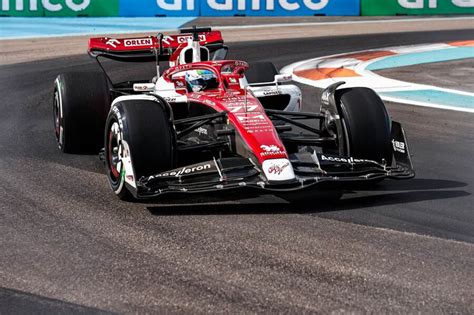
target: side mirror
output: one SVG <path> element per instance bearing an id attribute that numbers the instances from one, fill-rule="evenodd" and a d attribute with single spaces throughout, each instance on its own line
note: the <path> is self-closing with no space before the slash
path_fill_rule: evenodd
<path id="1" fill-rule="evenodd" d="M 292 81 L 292 74 L 276 74 L 274 77 L 274 82 L 277 83 L 283 83 Z"/>
<path id="2" fill-rule="evenodd" d="M 214 52 L 212 59 L 214 61 L 225 60 L 227 56 L 229 49 L 227 46 L 223 46 Z"/>
<path id="3" fill-rule="evenodd" d="M 292 81 L 292 74 L 277 74 L 274 76 L 274 80 L 271 82 L 260 82 L 248 84 L 249 87 L 251 87 L 266 86 L 274 84 L 278 86 L 278 83 L 283 83 Z"/>

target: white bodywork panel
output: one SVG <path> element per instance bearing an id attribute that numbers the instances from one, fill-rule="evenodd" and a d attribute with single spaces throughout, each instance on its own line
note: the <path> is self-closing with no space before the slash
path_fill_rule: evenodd
<path id="1" fill-rule="evenodd" d="M 295 176 L 293 168 L 289 160 L 287 159 L 271 159 L 263 161 L 262 166 L 263 171 L 265 175 L 269 181 L 286 181 L 295 179 Z"/>
<path id="2" fill-rule="evenodd" d="M 286 111 L 299 112 L 301 108 L 302 100 L 302 93 L 299 87 L 295 85 L 271 85 L 267 86 L 249 87 L 247 88 L 252 91 L 253 95 L 259 99 L 267 96 L 282 95 L 290 95 L 290 100 L 287 107 L 282 110 Z"/>

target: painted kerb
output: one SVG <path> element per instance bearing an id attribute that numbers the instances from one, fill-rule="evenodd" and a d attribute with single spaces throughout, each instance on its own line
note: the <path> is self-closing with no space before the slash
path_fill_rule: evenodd
<path id="1" fill-rule="evenodd" d="M 391 15 L 424 15 L 447 14 L 474 14 L 474 0 L 361 0 L 361 15 L 366 16 Z"/>

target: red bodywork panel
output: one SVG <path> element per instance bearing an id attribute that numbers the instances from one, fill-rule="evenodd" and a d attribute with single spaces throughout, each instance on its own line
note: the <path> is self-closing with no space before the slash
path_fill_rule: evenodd
<path id="1" fill-rule="evenodd" d="M 211 108 L 218 112 L 227 112 L 229 121 L 235 128 L 249 148 L 257 158 L 260 163 L 266 160 L 284 158 L 288 159 L 287 153 L 274 127 L 272 122 L 267 116 L 263 107 L 257 98 L 253 96 L 251 92 L 241 88 L 239 80 L 244 78 L 244 72 L 249 67 L 245 61 L 227 60 L 225 61 L 216 61 L 202 62 L 182 65 L 170 68 L 163 74 L 163 78 L 169 82 L 176 82 L 181 80 L 173 78 L 175 74 L 195 69 L 204 69 L 212 71 L 217 75 L 220 84 L 217 89 L 190 93 L 184 92 L 187 96 L 190 102 L 198 103 Z"/>
<path id="2" fill-rule="evenodd" d="M 256 98 L 248 92 L 246 96 L 244 91 L 237 93 L 232 91 L 213 95 L 205 93 L 192 93 L 188 95 L 188 99 L 193 102 L 204 104 L 214 109 L 218 112 L 227 111 L 229 120 L 241 136 L 244 141 L 261 163 L 266 160 L 280 158 L 288 158 L 288 156 L 271 120 L 266 116 L 264 108 Z M 263 148 L 278 148 L 278 150 L 268 151 Z"/>

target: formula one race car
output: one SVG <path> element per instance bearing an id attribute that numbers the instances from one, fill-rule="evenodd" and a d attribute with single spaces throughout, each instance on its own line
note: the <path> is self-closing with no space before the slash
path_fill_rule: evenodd
<path id="1" fill-rule="evenodd" d="M 66 153 L 98 152 L 105 165 L 107 176 L 113 191 L 121 198 L 149 198 L 172 192 L 203 192 L 248 187 L 276 193 L 282 193 L 304 189 L 324 183 L 354 183 L 392 178 L 402 179 L 414 176 L 408 148 L 403 129 L 399 123 L 391 121 L 383 103 L 375 92 L 367 88 L 339 88 L 343 82 L 331 85 L 323 92 L 319 112 L 301 112 L 301 92 L 298 86 L 289 84 L 292 75 L 279 74 L 274 65 L 268 62 L 249 64 L 243 61 L 226 59 L 228 49 L 224 44 L 220 32 L 205 28 L 182 29 L 177 35 L 122 39 L 106 38 L 92 38 L 89 42 L 89 55 L 97 60 L 104 72 L 60 74 L 55 82 L 54 103 L 55 134 L 60 149 Z M 156 61 L 157 75 L 151 79 L 113 84 L 98 58 L 103 57 L 119 61 Z M 162 72 L 159 65 L 166 61 L 170 67 Z"/>

